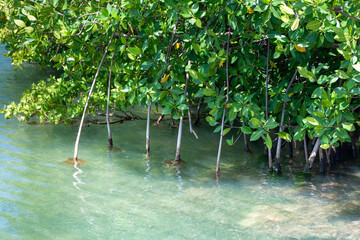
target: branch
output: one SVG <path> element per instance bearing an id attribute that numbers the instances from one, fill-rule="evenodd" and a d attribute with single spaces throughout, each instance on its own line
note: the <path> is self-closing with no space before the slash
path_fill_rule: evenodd
<path id="1" fill-rule="evenodd" d="M 335 9 L 328 8 L 328 10 L 333 11 L 336 13 L 339 13 L 346 17 L 359 21 L 360 21 L 360 18 L 358 17 L 353 16 L 349 15 L 343 11 L 343 7 L 338 7 Z"/>

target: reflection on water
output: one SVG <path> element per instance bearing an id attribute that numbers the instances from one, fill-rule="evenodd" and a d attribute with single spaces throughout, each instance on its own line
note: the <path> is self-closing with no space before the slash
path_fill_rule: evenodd
<path id="1" fill-rule="evenodd" d="M 267 163 L 262 153 L 243 153 L 241 143 L 232 147 L 224 146 L 222 158 L 221 175 L 218 182 L 213 179 L 216 161 L 217 137 L 206 125 L 196 129 L 199 136 L 198 141 L 185 130 L 182 151 L 182 156 L 185 162 L 181 168 L 164 165 L 164 161 L 172 160 L 175 152 L 177 130 L 173 131 L 166 122 L 152 129 L 152 154 L 149 159 L 145 155 L 145 121 L 129 121 L 112 127 L 115 147 L 110 153 L 107 147 L 107 132 L 104 126 L 95 125 L 83 130 L 79 155 L 86 163 L 76 168 L 63 162 L 71 156 L 78 126 L 20 124 L 15 120 L 4 120 L 1 115 L 0 122 L 0 239 L 305 239 L 360 239 L 360 164 L 354 161 L 351 166 L 345 166 L 326 176 L 314 174 L 311 178 L 298 173 L 303 169 L 301 152 L 295 159 L 282 158 L 284 171 L 282 177 L 267 174 Z M 28 65 L 22 70 L 13 70 L 7 58 L 0 56 L 0 103 L 5 104 L 11 101 L 18 101 L 22 90 L 45 75 L 38 73 L 38 68 Z"/>

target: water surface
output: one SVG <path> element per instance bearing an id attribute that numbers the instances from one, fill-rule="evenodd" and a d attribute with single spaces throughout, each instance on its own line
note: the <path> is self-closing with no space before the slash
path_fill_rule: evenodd
<path id="1" fill-rule="evenodd" d="M 79 157 L 87 162 L 78 170 L 63 162 L 72 155 L 78 125 L 32 125 L 20 123 L 16 120 L 5 120 L 1 114 L 0 119 L 0 239 L 360 239 L 360 169 L 358 161 L 352 161 L 338 168 L 335 173 L 320 175 L 315 168 L 311 178 L 306 178 L 299 173 L 303 168 L 303 156 L 299 151 L 294 159 L 283 157 L 283 176 L 275 176 L 267 173 L 267 165 L 261 145 L 251 144 L 254 153 L 244 153 L 241 140 L 231 147 L 225 145 L 223 149 L 221 179 L 214 182 L 218 138 L 205 123 L 196 130 L 199 136 L 198 141 L 185 129 L 182 150 L 182 157 L 186 163 L 180 170 L 162 164 L 175 156 L 177 129 L 171 129 L 168 120 L 158 126 L 151 126 L 151 156 L 148 160 L 144 154 L 145 144 L 145 121 L 129 121 L 112 126 L 115 149 L 109 154 L 105 125 L 94 125 L 84 128 L 80 144 Z M 12 101 L 19 101 L 22 91 L 35 82 L 48 76 L 50 71 L 40 71 L 38 67 L 25 64 L 22 70 L 13 68 L 9 59 L 3 56 L 5 49 L 0 47 L 0 107 Z"/>

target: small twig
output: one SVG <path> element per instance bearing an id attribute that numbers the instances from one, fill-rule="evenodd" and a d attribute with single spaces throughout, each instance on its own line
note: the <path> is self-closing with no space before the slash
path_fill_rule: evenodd
<path id="1" fill-rule="evenodd" d="M 349 15 L 348 14 L 344 12 L 342 7 L 337 8 L 339 9 L 334 9 L 328 8 L 328 10 L 333 11 L 336 13 L 339 13 L 344 16 L 355 20 L 360 21 L 360 18 L 358 17 L 353 16 Z"/>

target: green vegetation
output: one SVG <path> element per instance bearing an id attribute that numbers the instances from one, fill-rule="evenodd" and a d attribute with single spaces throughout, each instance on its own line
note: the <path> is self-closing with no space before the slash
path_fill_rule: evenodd
<path id="1" fill-rule="evenodd" d="M 83 1 L 67 0 L 30 1 L 1 0 L 0 41 L 7 44 L 8 55 L 16 66 L 27 61 L 64 71 L 60 79 L 54 77 L 36 84 L 26 91 L 18 104 L 12 103 L 3 109 L 6 118 L 15 116 L 24 122 L 36 114 L 42 122 L 59 123 L 70 123 L 81 116 L 95 74 L 112 35 L 115 32 L 90 100 L 88 111 L 92 113 L 106 109 L 108 78 L 112 71 L 110 102 L 113 109 L 123 109 L 135 105 L 147 105 L 151 100 L 165 114 L 171 114 L 176 120 L 189 109 L 189 105 L 203 101 L 210 112 L 206 118 L 210 125 L 227 138 L 228 144 L 232 145 L 237 137 L 227 133 L 233 128 L 240 128 L 242 133 L 250 135 L 250 142 L 262 138 L 268 149 L 273 148 L 273 139 L 277 136 L 288 141 L 303 141 L 306 134 L 310 139 L 318 138 L 319 146 L 327 151 L 343 142 L 351 142 L 350 132 L 354 131 L 359 113 L 360 77 L 360 11 L 360 1 L 326 0 L 310 0 L 292 1 L 268 0 L 254 1 L 222 0 L 180 1 L 172 0 L 152 1 L 148 0 L 116 1 L 94 0 Z M 272 168 L 271 153 L 269 149 L 269 167 Z M 185 92 L 186 74 L 190 75 Z M 280 146 L 275 157 L 280 157 Z M 307 166 L 312 166 L 311 155 Z"/>

